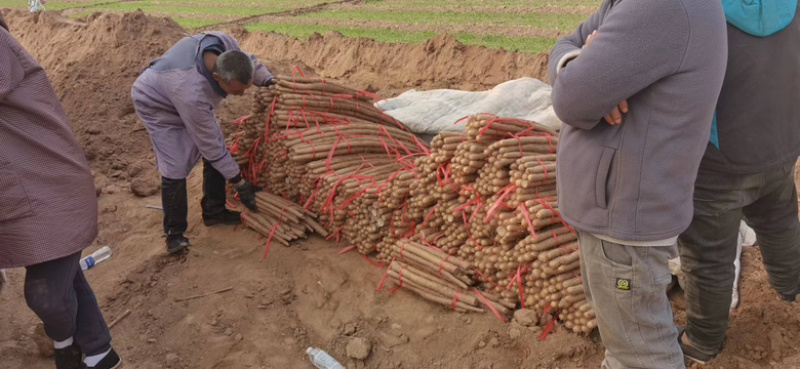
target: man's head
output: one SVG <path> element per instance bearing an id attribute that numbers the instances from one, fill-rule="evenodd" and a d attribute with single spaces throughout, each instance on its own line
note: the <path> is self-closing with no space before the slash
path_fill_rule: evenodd
<path id="1" fill-rule="evenodd" d="M 224 91 L 229 94 L 236 95 L 243 95 L 245 90 L 252 85 L 254 70 L 254 66 L 248 55 L 241 51 L 235 50 L 231 50 L 222 53 L 218 56 L 214 66 L 213 77 Z"/>

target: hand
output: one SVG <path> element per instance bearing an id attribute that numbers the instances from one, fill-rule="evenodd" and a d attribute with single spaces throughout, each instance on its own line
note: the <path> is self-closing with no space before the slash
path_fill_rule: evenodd
<path id="1" fill-rule="evenodd" d="M 8 281 L 5 270 L 4 269 L 0 269 L 0 294 L 4 288 L 8 283 Z"/>
<path id="2" fill-rule="evenodd" d="M 628 105 L 627 100 L 623 100 L 618 106 L 613 109 L 611 113 L 605 116 L 604 118 L 608 124 L 613 126 L 618 125 L 622 123 L 622 115 L 628 113 L 629 109 Z"/>
<path id="3" fill-rule="evenodd" d="M 598 35 L 600 33 L 596 30 L 594 30 L 587 38 L 585 43 L 582 47 L 582 49 L 586 49 Z"/>
<path id="4" fill-rule="evenodd" d="M 253 211 L 257 211 L 257 207 L 255 193 L 258 192 L 259 188 L 244 180 L 243 180 L 241 185 L 236 185 L 235 189 L 238 193 L 240 201 L 249 209 Z"/>

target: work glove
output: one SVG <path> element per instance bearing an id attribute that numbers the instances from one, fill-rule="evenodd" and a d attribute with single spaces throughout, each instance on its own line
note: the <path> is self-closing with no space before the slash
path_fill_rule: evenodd
<path id="1" fill-rule="evenodd" d="M 258 187 L 253 185 L 249 182 L 245 180 L 241 185 L 235 187 L 236 191 L 238 192 L 239 200 L 249 209 L 253 211 L 257 211 L 256 196 L 255 197 L 256 192 L 262 190 Z"/>
<path id="2" fill-rule="evenodd" d="M 4 269 L 0 269 L 0 292 L 1 294 L 4 288 L 8 283 L 8 281 L 5 270 Z"/>

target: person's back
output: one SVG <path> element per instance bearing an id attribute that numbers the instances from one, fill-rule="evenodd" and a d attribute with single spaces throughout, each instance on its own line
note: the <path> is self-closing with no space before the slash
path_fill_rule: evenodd
<path id="1" fill-rule="evenodd" d="M 676 237 L 689 225 L 692 215 L 692 191 L 697 169 L 709 136 L 714 107 L 722 84 L 727 53 L 724 18 L 720 2 L 700 0 L 606 0 L 598 11 L 573 34 L 559 40 L 551 55 L 549 70 L 553 89 L 552 98 L 555 112 L 565 124 L 561 130 L 557 165 L 559 208 L 565 221 L 575 228 L 579 236 L 582 279 L 587 298 L 594 309 L 601 337 L 607 351 L 602 367 L 606 369 L 639 368 L 685 368 L 670 305 L 665 292 L 671 277 L 667 260 L 677 255 Z"/>
<path id="2" fill-rule="evenodd" d="M 55 350 L 54 359 L 57 369 L 87 368 L 92 369 L 117 369 L 123 361 L 111 346 L 111 336 L 94 294 L 80 267 L 81 251 L 92 244 L 97 234 L 97 200 L 92 176 L 82 150 L 73 136 L 64 111 L 43 69 L 10 34 L 4 19 L 0 14 L 0 210 L 0 269 L 11 267 L 26 267 L 24 294 L 28 307 L 42 320 L 46 334 L 53 340 Z M 4 283 L 0 274 L 0 291 Z"/>
<path id="3" fill-rule="evenodd" d="M 72 254 L 90 245 L 97 234 L 97 199 L 93 180 L 83 151 L 73 136 L 64 111 L 44 71 L 38 64 L 9 33 L 4 23 L 0 22 L 0 43 L 8 52 L 0 52 L 0 68 L 3 72 L 0 82 L 0 207 L 3 211 L 0 215 L 3 230 L 0 234 L 0 268 L 25 266 Z"/>
<path id="4" fill-rule="evenodd" d="M 732 24 L 728 24 L 729 55 L 725 79 L 717 106 L 713 133 L 701 166 L 716 171 L 729 173 L 752 174 L 794 163 L 800 153 L 800 77 L 800 25 L 800 15 L 796 13 L 797 0 L 775 0 L 780 3 L 794 4 L 795 12 L 787 14 L 789 23 L 776 25 L 786 27 L 768 35 L 754 35 Z M 759 18 L 751 22 L 760 22 Z"/>
<path id="5" fill-rule="evenodd" d="M 794 169 L 800 150 L 800 53 L 800 17 L 797 13 L 798 0 L 771 0 L 751 3 L 744 1 L 724 1 L 729 47 L 727 70 L 713 121 L 712 134 L 699 169 L 694 189 L 694 217 L 691 225 L 680 237 L 681 267 L 684 274 L 687 311 L 687 326 L 681 340 L 686 356 L 701 363 L 711 360 L 723 349 L 735 276 L 734 264 L 737 256 L 737 229 L 743 219 L 755 232 L 770 284 L 784 300 L 794 301 L 800 289 L 800 227 Z"/>

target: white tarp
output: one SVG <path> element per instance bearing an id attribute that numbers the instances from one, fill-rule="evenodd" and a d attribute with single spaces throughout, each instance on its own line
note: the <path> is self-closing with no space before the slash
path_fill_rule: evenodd
<path id="1" fill-rule="evenodd" d="M 472 92 L 446 89 L 423 91 L 410 90 L 396 97 L 379 101 L 374 106 L 402 122 L 413 132 L 419 134 L 435 134 L 442 131 L 463 131 L 465 122 L 454 125 L 461 118 L 481 113 L 493 114 L 501 117 L 522 119 L 536 122 L 558 130 L 562 124 L 553 111 L 551 100 L 551 87 L 542 81 L 532 78 L 522 78 L 505 82 L 487 91 Z"/>

